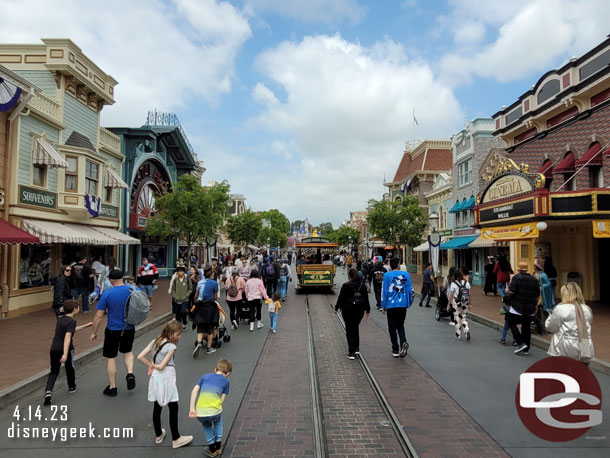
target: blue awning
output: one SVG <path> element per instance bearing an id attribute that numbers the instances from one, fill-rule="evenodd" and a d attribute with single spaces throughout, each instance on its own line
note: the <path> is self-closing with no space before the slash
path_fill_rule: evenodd
<path id="1" fill-rule="evenodd" d="M 474 196 L 471 196 L 471 197 L 467 202 L 463 203 L 460 207 L 460 211 L 469 210 L 474 208 L 475 204 L 475 200 Z"/>
<path id="2" fill-rule="evenodd" d="M 459 199 L 448 211 L 452 213 L 458 211 L 457 209 L 460 207 L 460 204 Z"/>
<path id="3" fill-rule="evenodd" d="M 456 237 L 440 245 L 440 250 L 451 249 L 462 249 L 467 248 L 470 243 L 477 239 L 477 235 L 471 236 Z"/>

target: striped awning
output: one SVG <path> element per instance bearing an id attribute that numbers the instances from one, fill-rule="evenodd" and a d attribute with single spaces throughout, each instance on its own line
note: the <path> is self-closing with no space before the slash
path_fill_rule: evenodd
<path id="1" fill-rule="evenodd" d="M 140 243 L 139 240 L 131 237 L 109 228 L 104 228 L 78 224 L 53 222 L 34 219 L 23 219 L 22 225 L 23 229 L 32 234 L 38 236 L 41 244 L 54 243 L 61 243 L 80 244 L 112 246 L 122 244 L 133 244 Z"/>
<path id="2" fill-rule="evenodd" d="M 141 243 L 139 239 L 130 236 L 114 229 L 104 227 L 92 226 L 92 229 L 99 232 L 108 237 L 117 240 L 115 244 L 119 244 L 132 245 Z"/>
<path id="3" fill-rule="evenodd" d="M 32 163 L 35 164 L 44 164 L 56 168 L 68 168 L 68 162 L 42 137 L 37 136 L 33 138 L 34 146 L 33 144 Z"/>
<path id="4" fill-rule="evenodd" d="M 129 187 L 122 179 L 117 172 L 115 172 L 111 167 L 106 167 L 105 182 L 105 187 L 116 188 L 123 188 L 127 189 Z"/>
<path id="5" fill-rule="evenodd" d="M 485 248 L 497 246 L 497 243 L 493 240 L 488 239 L 484 239 L 480 236 L 468 245 L 469 248 Z"/>
<path id="6" fill-rule="evenodd" d="M 426 239 L 426 241 L 419 245 L 412 249 L 414 251 L 418 252 L 429 251 L 429 243 Z"/>

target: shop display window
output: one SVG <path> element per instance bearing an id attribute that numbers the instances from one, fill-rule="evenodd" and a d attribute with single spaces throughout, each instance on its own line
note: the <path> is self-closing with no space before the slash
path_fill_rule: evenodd
<path id="1" fill-rule="evenodd" d="M 49 285 L 49 279 L 53 276 L 51 271 L 52 267 L 52 251 L 50 245 L 22 245 L 19 264 L 19 289 L 24 289 L 42 286 Z"/>
<path id="2" fill-rule="evenodd" d="M 149 262 L 153 264 L 159 268 L 163 268 L 167 267 L 167 245 L 163 244 L 141 244 L 142 258 L 147 258 Z"/>

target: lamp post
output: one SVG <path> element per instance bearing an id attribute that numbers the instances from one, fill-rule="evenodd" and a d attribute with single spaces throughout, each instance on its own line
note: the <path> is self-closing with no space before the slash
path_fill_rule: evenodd
<path id="1" fill-rule="evenodd" d="M 436 233 L 436 232 L 438 225 L 439 218 L 438 213 L 434 212 L 429 215 L 428 221 L 429 219 L 429 226 L 432 232 L 432 233 Z"/>
<path id="2" fill-rule="evenodd" d="M 438 224 L 439 217 L 436 212 L 432 212 L 429 216 L 429 226 L 432 232 L 428 235 L 428 239 L 430 259 L 435 274 L 436 276 L 439 268 L 439 257 L 440 245 L 441 237 L 436 231 Z"/>

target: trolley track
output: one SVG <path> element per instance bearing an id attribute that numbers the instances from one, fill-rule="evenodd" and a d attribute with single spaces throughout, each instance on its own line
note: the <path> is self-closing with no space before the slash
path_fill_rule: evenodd
<path id="1" fill-rule="evenodd" d="M 310 379 L 312 395 L 312 412 L 314 416 L 314 440 L 316 457 L 324 457 L 329 456 L 324 431 L 324 410 L 321 402 L 319 372 L 317 368 L 316 351 L 314 338 L 310 305 L 310 295 L 308 294 L 305 301 L 307 312 L 308 342 L 308 350 L 310 370 Z M 357 359 L 379 405 L 385 416 L 404 455 L 409 458 L 419 458 L 417 451 L 405 431 L 402 425 L 363 356 L 359 354 Z M 332 301 L 327 293 L 323 300 L 331 310 L 344 332 L 345 325 L 341 316 L 334 313 Z M 319 297 L 323 295 L 315 295 Z"/>

